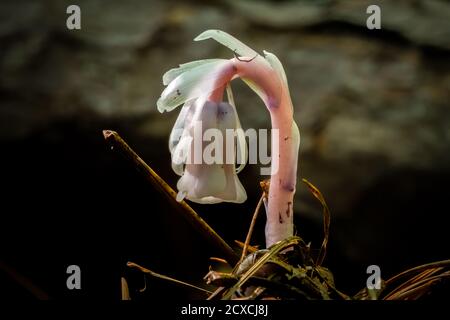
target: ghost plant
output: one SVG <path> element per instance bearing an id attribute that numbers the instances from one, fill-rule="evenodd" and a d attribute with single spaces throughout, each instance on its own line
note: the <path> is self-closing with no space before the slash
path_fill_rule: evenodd
<path id="1" fill-rule="evenodd" d="M 232 36 L 220 30 L 208 30 L 196 37 L 195 41 L 213 39 L 232 50 L 235 57 L 230 59 L 214 59 L 200 60 L 182 64 L 177 68 L 169 70 L 163 77 L 163 82 L 166 87 L 157 103 L 159 112 L 171 111 L 179 105 L 184 104 L 172 131 L 169 143 L 172 159 L 173 170 L 180 176 L 177 186 L 179 191 L 178 200 L 185 198 L 198 203 L 215 203 L 223 201 L 240 203 L 246 200 L 246 194 L 236 174 L 245 166 L 246 156 L 246 143 L 239 120 L 229 84 L 234 78 L 240 78 L 262 99 L 271 117 L 272 131 L 279 132 L 271 136 L 272 153 L 270 186 L 266 206 L 267 220 L 265 232 L 267 247 L 281 240 L 293 235 L 293 199 L 296 187 L 297 165 L 300 136 L 298 128 L 293 118 L 293 109 L 285 73 L 282 64 L 274 54 L 265 51 L 262 56 Z M 202 161 L 201 157 L 208 146 L 201 138 L 196 140 L 196 135 L 206 134 L 212 128 L 226 136 L 225 142 L 216 149 L 214 156 L 216 161 Z M 233 137 L 224 132 L 229 129 L 234 129 L 237 133 Z M 237 168 L 235 161 L 229 162 L 230 158 L 236 158 L 240 155 L 240 162 Z M 222 101 L 226 89 L 229 102 Z M 234 144 L 232 149 L 223 146 L 230 143 Z"/>

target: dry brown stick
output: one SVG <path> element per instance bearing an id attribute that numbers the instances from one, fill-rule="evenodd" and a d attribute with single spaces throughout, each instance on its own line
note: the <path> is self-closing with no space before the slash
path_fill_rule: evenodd
<path id="1" fill-rule="evenodd" d="M 327 252 L 327 248 L 329 236 L 331 217 L 330 211 L 326 202 L 320 190 L 307 180 L 303 178 L 302 180 L 308 187 L 313 196 L 320 202 L 323 208 L 323 216 L 324 238 L 320 249 L 319 254 L 316 260 L 316 265 L 321 266 L 325 258 Z"/>
<path id="2" fill-rule="evenodd" d="M 238 256 L 228 244 L 184 201 L 178 202 L 176 200 L 177 193 L 154 171 L 137 155 L 119 135 L 117 132 L 109 130 L 104 130 L 103 133 L 105 139 L 110 145 L 112 149 L 117 151 L 121 154 L 136 167 L 137 170 L 157 189 L 167 197 L 173 203 L 177 204 L 176 207 L 182 210 L 177 210 L 182 213 L 183 217 L 187 219 L 190 224 L 223 254 L 224 258 L 232 265 L 236 264 L 238 260 Z"/>
<path id="3" fill-rule="evenodd" d="M 388 292 L 383 295 L 383 300 L 390 300 L 394 296 L 398 295 L 406 289 L 404 288 L 410 288 L 419 282 L 425 279 L 430 279 L 432 275 L 436 273 L 444 270 L 445 268 L 450 266 L 450 259 L 441 261 L 430 263 L 412 268 L 402 272 L 389 279 L 385 282 L 385 287 L 384 292 Z M 415 275 L 413 277 L 395 287 L 395 288 L 388 291 L 387 288 L 400 279 L 411 275 Z"/>
<path id="4" fill-rule="evenodd" d="M 431 285 L 432 284 L 436 281 L 442 280 L 443 278 L 450 277 L 450 272 L 444 272 L 444 273 L 434 276 L 428 277 L 424 279 L 418 281 L 403 289 L 398 292 L 396 292 L 387 296 L 382 299 L 385 300 L 394 300 L 401 299 L 407 296 L 412 293 L 416 293 L 417 292 L 416 288 L 420 290 L 422 285 L 427 284 Z"/>
<path id="5" fill-rule="evenodd" d="M 251 253 L 253 253 L 257 251 L 258 251 L 258 246 L 253 246 L 249 245 L 247 248 L 247 251 Z M 238 240 L 234 240 L 234 243 L 242 249 L 243 249 L 245 244 L 243 244 L 245 243 Z"/>
<path id="6" fill-rule="evenodd" d="M 404 289 L 425 278 L 427 278 L 434 274 L 443 270 L 443 267 L 437 267 L 439 268 L 434 268 L 425 270 L 408 280 L 401 284 L 393 290 L 391 292 L 389 295 L 397 294 L 399 292 L 403 291 Z M 387 295 L 385 298 L 389 297 Z"/>
<path id="7" fill-rule="evenodd" d="M 259 200 L 253 215 L 251 223 L 247 234 L 242 253 L 239 263 L 241 263 L 244 259 L 247 254 L 247 253 L 251 238 L 254 228 L 260 209 L 263 203 L 263 201 L 266 195 L 264 191 Z"/>
<path id="8" fill-rule="evenodd" d="M 404 292 L 399 293 L 392 297 L 385 298 L 382 300 L 416 300 L 422 296 L 427 293 L 431 286 L 436 284 L 441 279 L 435 279 L 419 287 L 416 287 L 412 289 L 410 289 Z"/>
<path id="9" fill-rule="evenodd" d="M 208 296 L 207 300 L 212 300 L 218 298 L 222 292 L 227 288 L 225 287 L 221 287 L 217 288 L 210 296 Z"/>
<path id="10" fill-rule="evenodd" d="M 131 300 L 129 290 L 128 284 L 125 278 L 123 277 L 121 277 L 121 300 Z"/>
<path id="11" fill-rule="evenodd" d="M 427 269 L 416 275 L 404 282 L 400 284 L 392 290 L 387 294 L 385 295 L 383 299 L 389 299 L 389 297 L 397 294 L 401 292 L 412 284 L 427 276 L 430 272 L 434 272 L 435 270 L 439 270 L 443 268 L 433 268 L 431 269 Z"/>
<path id="12" fill-rule="evenodd" d="M 131 268 L 135 268 L 146 274 L 148 274 L 154 277 L 164 280 L 172 282 L 176 284 L 182 285 L 185 286 L 204 292 L 208 294 L 212 294 L 212 292 L 206 289 L 193 285 L 189 283 L 166 276 L 155 272 L 148 269 L 137 264 L 132 262 L 127 262 L 127 266 Z"/>
<path id="13" fill-rule="evenodd" d="M 450 259 L 448 260 L 444 260 L 430 263 L 414 267 L 404 271 L 394 276 L 387 280 L 386 280 L 385 284 L 386 286 L 390 285 L 394 282 L 413 273 L 419 272 L 427 269 L 441 267 L 450 267 Z"/>

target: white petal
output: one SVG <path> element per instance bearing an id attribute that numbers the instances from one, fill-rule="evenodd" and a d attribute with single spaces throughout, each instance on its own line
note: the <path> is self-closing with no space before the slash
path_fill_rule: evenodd
<path id="1" fill-rule="evenodd" d="M 206 204 L 211 204 L 225 201 L 215 195 L 222 193 L 225 187 L 226 181 L 225 171 L 222 169 L 220 165 L 188 165 L 183 175 L 179 180 L 177 184 L 178 190 L 186 195 L 186 199 L 197 203 Z"/>
<path id="2" fill-rule="evenodd" d="M 197 180 L 195 184 L 189 188 L 194 188 L 196 197 L 199 198 L 220 194 L 224 190 L 226 186 L 227 178 L 223 169 L 222 166 L 217 164 L 209 165 L 203 164 L 205 165 L 196 165 L 201 167 L 198 173 Z"/>
<path id="3" fill-rule="evenodd" d="M 246 142 L 245 135 L 240 122 L 236 108 L 232 91 L 231 86 L 228 84 L 226 88 L 228 100 L 230 104 L 233 108 L 236 115 L 236 123 L 235 125 L 237 137 L 237 151 L 239 155 L 240 155 L 242 159 L 237 159 L 241 161 L 240 162 L 238 168 L 236 169 L 236 173 L 239 173 L 245 166 L 247 162 L 248 158 L 247 144 Z"/>
<path id="4" fill-rule="evenodd" d="M 269 212 L 268 209 L 269 211 L 268 206 L 268 200 L 265 196 L 263 199 L 263 203 L 265 208 L 266 213 Z"/>
<path id="5" fill-rule="evenodd" d="M 190 122 L 188 118 L 192 117 L 193 111 L 195 107 L 194 101 L 189 101 L 184 104 L 184 105 L 181 110 L 173 127 L 169 137 L 169 149 L 171 153 L 178 143 L 182 137 L 186 122 Z"/>
<path id="6" fill-rule="evenodd" d="M 202 33 L 193 40 L 196 41 L 200 41 L 208 39 L 213 39 L 225 46 L 237 54 L 241 56 L 250 57 L 255 57 L 258 53 L 234 37 L 223 31 L 219 30 L 207 30 Z"/>
<path id="7" fill-rule="evenodd" d="M 246 140 L 244 131 L 240 125 L 239 126 L 236 130 L 237 138 L 237 151 L 239 156 L 237 160 L 239 160 L 237 164 L 238 166 L 236 170 L 236 174 L 237 173 L 241 172 L 244 168 L 248 160 L 248 152 Z"/>
<path id="8" fill-rule="evenodd" d="M 266 60 L 268 61 L 272 68 L 276 71 L 278 75 L 284 82 L 287 87 L 288 85 L 287 78 L 283 67 L 282 64 L 278 58 L 273 54 L 267 51 L 263 51 L 265 55 Z"/>
<path id="9" fill-rule="evenodd" d="M 235 178 L 235 182 L 236 196 L 235 200 L 230 202 L 238 203 L 242 203 L 246 201 L 247 199 L 247 195 L 245 190 L 237 176 Z"/>
<path id="10" fill-rule="evenodd" d="M 221 102 L 217 104 L 216 115 L 216 127 L 220 130 L 221 130 L 224 137 L 225 139 L 226 131 L 227 129 L 231 129 L 234 131 L 236 128 L 237 120 L 237 116 L 235 108 L 229 103 L 225 102 Z"/>
<path id="11" fill-rule="evenodd" d="M 172 81 L 170 83 L 163 92 L 157 102 L 158 109 L 161 113 L 165 111 L 170 111 L 186 101 L 193 99 L 211 92 L 219 87 L 223 86 L 228 79 L 228 77 L 224 77 L 224 73 L 228 71 L 233 72 L 233 63 L 229 60 L 220 59 L 219 60 L 203 64 L 192 68 L 181 74 Z"/>
<path id="12" fill-rule="evenodd" d="M 226 89 L 228 102 L 235 108 L 236 108 L 235 106 L 235 102 L 231 86 L 229 85 L 231 84 L 227 84 L 227 85 Z"/>
<path id="13" fill-rule="evenodd" d="M 183 201 L 186 196 L 186 193 L 184 191 L 180 191 L 177 193 L 176 200 L 178 202 L 179 202 Z"/>
<path id="14" fill-rule="evenodd" d="M 182 175 L 177 184 L 180 199 L 184 197 L 191 201 L 206 204 L 225 202 L 243 203 L 247 198 L 246 193 L 236 174 L 236 167 L 234 163 L 229 164 L 224 162 L 226 158 L 219 159 L 219 163 L 208 164 L 204 163 L 200 164 L 196 164 L 192 163 L 192 158 L 190 154 L 194 154 L 196 145 L 192 141 L 195 130 L 195 125 L 201 122 L 202 128 L 202 133 L 209 129 L 218 129 L 226 139 L 226 129 L 235 129 L 238 122 L 236 111 L 234 106 L 229 103 L 224 102 L 218 103 L 206 100 L 204 96 L 201 96 L 194 101 L 187 115 L 183 115 L 184 119 L 184 131 L 180 140 L 173 149 L 172 156 L 172 165 L 175 172 Z M 187 154 L 187 158 L 179 163 L 174 163 L 179 153 L 184 155 Z M 233 136 L 232 147 L 234 153 L 236 141 Z M 205 143 L 200 145 L 204 154 Z M 225 147 L 227 141 L 221 146 Z M 226 151 L 222 154 L 226 157 Z M 229 100 L 233 101 L 232 96 Z"/>
<path id="15" fill-rule="evenodd" d="M 227 180 L 226 187 L 224 191 L 219 195 L 223 200 L 223 201 L 235 203 L 240 203 L 244 202 L 247 198 L 246 192 L 241 183 L 236 173 L 235 172 L 236 170 L 234 165 L 224 165 L 224 170 L 226 174 Z"/>
<path id="16" fill-rule="evenodd" d="M 198 60 L 182 64 L 180 64 L 178 68 L 173 68 L 166 72 L 163 76 L 163 85 L 167 85 L 177 77 L 181 74 L 195 67 L 212 62 L 215 62 L 222 59 L 206 59 L 202 60 Z"/>
<path id="17" fill-rule="evenodd" d="M 178 181 L 177 186 L 179 193 L 184 194 L 187 200 L 202 204 L 211 204 L 223 202 L 242 203 L 247 200 L 247 194 L 237 176 L 233 165 L 225 165 L 225 169 L 220 165 L 192 165 Z"/>
<path id="18" fill-rule="evenodd" d="M 219 104 L 215 102 L 210 101 L 206 101 L 203 105 L 201 111 L 195 114 L 199 114 L 196 118 L 197 121 L 201 121 L 202 127 L 202 134 L 204 134 L 204 131 L 208 129 L 213 129 L 217 128 L 218 116 L 218 110 Z"/>
<path id="19" fill-rule="evenodd" d="M 183 174 L 185 164 L 189 156 L 189 151 L 191 147 L 192 142 L 192 138 L 189 134 L 187 129 L 185 129 L 182 137 L 179 142 L 173 150 L 171 154 L 172 161 L 172 169 L 177 175 L 182 176 Z"/>
<path id="20" fill-rule="evenodd" d="M 295 143 L 297 147 L 297 151 L 299 149 L 301 138 L 300 132 L 298 126 L 295 121 L 296 120 L 293 120 L 292 125 L 292 131 L 293 143 Z M 298 154 L 298 152 L 296 153 Z M 296 156 L 298 157 L 298 155 Z"/>

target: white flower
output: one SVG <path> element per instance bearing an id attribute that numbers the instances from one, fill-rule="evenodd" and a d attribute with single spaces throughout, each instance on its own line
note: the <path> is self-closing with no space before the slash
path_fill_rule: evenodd
<path id="1" fill-rule="evenodd" d="M 203 142 L 196 144 L 196 123 L 202 123 L 201 134 L 206 134 L 208 130 L 214 128 L 223 133 L 228 129 L 241 129 L 229 86 L 232 80 L 239 77 L 260 96 L 270 113 L 272 130 L 278 130 L 278 135 L 272 135 L 271 142 L 272 147 L 271 180 L 267 205 L 266 242 L 267 247 L 293 234 L 293 201 L 297 177 L 297 167 L 300 136 L 298 128 L 294 120 L 294 113 L 286 76 L 282 64 L 274 54 L 264 51 L 264 57 L 232 36 L 219 30 L 207 30 L 197 37 L 196 41 L 214 39 L 234 52 L 235 58 L 227 60 L 221 59 L 200 60 L 184 64 L 167 72 L 163 77 L 163 82 L 166 87 L 157 103 L 159 112 L 170 111 L 180 105 L 184 104 L 170 137 L 169 146 L 172 156 L 172 166 L 175 172 L 182 176 L 178 182 L 179 195 L 178 199 L 186 198 L 199 203 L 214 203 L 222 201 L 243 202 L 246 198 L 245 192 L 236 175 L 247 161 L 245 138 L 242 132 L 232 140 L 234 147 L 245 157 L 236 171 L 234 163 L 224 162 L 228 149 L 223 147 L 215 150 L 225 150 L 215 163 L 199 163 L 194 161 L 198 152 L 202 155 L 210 147 Z M 227 87 L 229 104 L 223 102 L 221 97 Z M 223 110 L 229 113 L 224 117 L 220 115 Z"/>
<path id="2" fill-rule="evenodd" d="M 235 163 L 236 156 L 235 151 L 236 145 L 239 141 L 241 148 L 245 148 L 245 141 L 239 136 L 227 136 L 226 130 L 232 130 L 239 133 L 240 125 L 235 108 L 231 103 L 210 101 L 200 97 L 191 102 L 185 104 L 174 126 L 168 145 L 172 155 L 172 166 L 175 172 L 181 176 L 177 184 L 179 192 L 177 199 L 181 201 L 184 197 L 194 202 L 201 203 L 235 202 L 240 204 L 246 200 L 246 192 L 238 178 Z M 204 137 L 211 132 L 216 134 L 213 141 L 205 141 Z M 214 151 L 212 159 L 206 159 L 205 154 L 208 149 Z M 227 160 L 227 156 L 232 160 L 231 164 Z M 230 144 L 232 148 L 227 148 Z M 239 169 L 243 168 L 244 163 Z"/>

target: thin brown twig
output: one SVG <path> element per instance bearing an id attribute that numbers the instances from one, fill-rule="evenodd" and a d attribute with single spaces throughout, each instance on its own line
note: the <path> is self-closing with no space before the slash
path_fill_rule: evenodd
<path id="1" fill-rule="evenodd" d="M 427 269 L 439 267 L 450 267 L 450 259 L 448 260 L 444 260 L 430 263 L 414 267 L 404 271 L 394 276 L 387 280 L 386 279 L 385 285 L 387 286 L 400 279 L 412 273 L 419 272 Z"/>
<path id="2" fill-rule="evenodd" d="M 427 269 L 425 270 L 413 277 L 399 285 L 388 294 L 384 297 L 385 299 L 392 295 L 394 295 L 402 291 L 421 280 L 427 278 L 436 273 L 444 269 L 442 268 L 444 267 L 437 267 L 439 268 L 435 268 Z"/>
<path id="3" fill-rule="evenodd" d="M 438 268 L 434 268 L 426 270 L 420 273 L 411 279 L 412 283 L 423 279 L 427 277 L 429 277 L 434 274 L 439 272 L 445 268 L 439 267 Z"/>
<path id="4" fill-rule="evenodd" d="M 331 220 L 331 216 L 330 211 L 324 197 L 321 193 L 319 189 L 306 179 L 301 179 L 308 187 L 313 195 L 321 204 L 323 208 L 323 217 L 324 221 L 323 222 L 324 238 L 320 249 L 319 254 L 316 260 L 316 265 L 321 266 L 325 258 L 327 252 L 327 248 L 329 237 L 330 226 Z"/>
<path id="5" fill-rule="evenodd" d="M 210 296 L 208 296 L 207 300 L 212 300 L 218 298 L 223 291 L 226 290 L 226 287 L 221 287 L 217 288 Z"/>
<path id="6" fill-rule="evenodd" d="M 263 192 L 259 200 L 254 212 L 250 226 L 247 234 L 242 253 L 239 263 L 241 263 L 244 259 L 247 254 L 247 253 L 251 238 L 258 215 L 264 199 L 266 195 L 265 196 L 265 192 Z"/>
<path id="7" fill-rule="evenodd" d="M 135 268 L 146 274 L 148 274 L 154 277 L 168 281 L 181 285 L 196 289 L 197 290 L 210 294 L 212 294 L 212 292 L 206 289 L 187 283 L 183 281 L 172 278 L 155 272 L 150 270 L 135 263 L 131 262 L 127 262 L 127 266 L 131 268 Z"/>
<path id="8" fill-rule="evenodd" d="M 398 292 L 394 292 L 383 298 L 385 300 L 397 300 L 406 298 L 409 294 L 416 293 L 418 292 L 416 291 L 423 290 L 427 285 L 431 285 L 436 281 L 442 280 L 443 278 L 450 277 L 450 272 L 445 272 L 443 273 L 435 276 L 427 277 L 424 279 L 418 281 L 403 289 Z"/>
<path id="9" fill-rule="evenodd" d="M 391 296 L 396 294 L 402 291 L 409 286 L 415 282 L 426 277 L 429 272 L 437 269 L 432 268 L 434 269 L 429 269 L 425 270 L 400 284 L 388 293 L 384 295 L 383 299 L 387 299 Z"/>
<path id="10" fill-rule="evenodd" d="M 250 245 L 247 248 L 247 250 L 249 253 L 253 253 L 257 251 L 258 251 L 258 246 L 254 246 Z M 243 249 L 245 244 L 243 244 L 245 243 L 238 240 L 234 240 L 234 243 L 242 249 Z"/>
<path id="11" fill-rule="evenodd" d="M 218 263 L 228 264 L 228 262 L 224 259 L 216 257 L 210 257 L 209 260 L 211 261 L 220 262 Z"/>
<path id="12" fill-rule="evenodd" d="M 430 292 L 425 289 L 427 289 L 433 285 L 441 279 L 434 279 L 436 280 L 431 280 L 422 286 L 413 288 L 401 293 L 397 294 L 393 297 L 385 298 L 382 300 L 415 300 L 419 298 L 424 295 L 424 294 Z"/>
<path id="13" fill-rule="evenodd" d="M 123 277 L 121 277 L 121 300 L 131 300 L 129 290 L 128 284 L 125 278 Z"/>
<path id="14" fill-rule="evenodd" d="M 173 205 L 182 213 L 183 217 L 187 219 L 196 230 L 201 234 L 224 255 L 225 259 L 232 265 L 236 264 L 238 260 L 238 256 L 233 250 L 183 199 L 181 202 L 177 202 L 176 199 L 177 193 L 153 170 L 136 153 L 120 136 L 117 132 L 109 130 L 104 130 L 103 133 L 105 139 L 110 145 L 112 149 L 116 150 L 135 166 L 138 171 L 158 190 L 168 198 Z"/>

